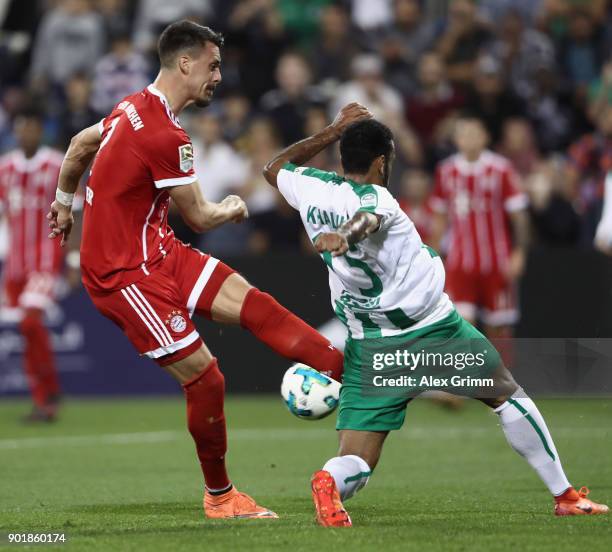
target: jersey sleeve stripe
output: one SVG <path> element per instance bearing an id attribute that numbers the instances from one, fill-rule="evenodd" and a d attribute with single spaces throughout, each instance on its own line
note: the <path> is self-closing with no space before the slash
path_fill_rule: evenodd
<path id="1" fill-rule="evenodd" d="M 154 181 L 155 187 L 159 189 L 172 186 L 186 185 L 191 184 L 197 181 L 197 177 L 194 175 L 190 176 L 157 180 Z"/>

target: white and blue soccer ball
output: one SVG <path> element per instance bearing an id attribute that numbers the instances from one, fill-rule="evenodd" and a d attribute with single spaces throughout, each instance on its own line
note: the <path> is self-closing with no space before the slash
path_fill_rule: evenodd
<path id="1" fill-rule="evenodd" d="M 297 363 L 287 370 L 282 380 L 281 391 L 282 398 L 290 412 L 297 417 L 306 420 L 316 420 L 326 417 L 334 411 L 338 405 L 341 383 L 325 375 L 302 363 Z"/>

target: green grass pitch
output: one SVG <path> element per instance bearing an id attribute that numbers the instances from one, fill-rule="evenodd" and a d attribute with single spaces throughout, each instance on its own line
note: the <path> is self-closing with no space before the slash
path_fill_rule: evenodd
<path id="1" fill-rule="evenodd" d="M 100 550 L 225 550 L 352 550 L 463 550 L 467 551 L 526 550 L 612 550 L 612 518 L 607 517 L 554 518 L 550 496 L 527 464 L 507 446 L 494 414 L 472 401 L 461 412 L 448 412 L 424 400 L 410 405 L 404 429 L 390 436 L 380 464 L 367 487 L 347 504 L 355 525 L 352 529 L 323 529 L 314 524 L 308 482 L 310 474 L 336 452 L 336 440 L 332 419 L 308 423 L 291 417 L 277 397 L 228 397 L 227 406 L 230 445 L 227 463 L 236 486 L 281 515 L 279 520 L 206 521 L 201 510 L 202 483 L 191 440 L 184 428 L 183 402 L 177 399 L 67 401 L 59 424 L 41 427 L 23 427 L 16 420 L 27 408 L 23 401 L 4 401 L 0 408 L 0 549 L 6 542 L 6 532 L 65 532 L 69 542 L 56 548 L 93 551 Z M 539 400 L 569 477 L 576 485 L 590 485 L 594 499 L 612 503 L 612 400 Z"/>

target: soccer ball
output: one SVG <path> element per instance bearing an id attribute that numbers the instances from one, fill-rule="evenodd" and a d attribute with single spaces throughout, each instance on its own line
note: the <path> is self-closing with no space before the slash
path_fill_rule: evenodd
<path id="1" fill-rule="evenodd" d="M 281 386 L 281 393 L 283 400 L 290 412 L 299 418 L 307 420 L 316 420 L 326 417 L 334 411 L 338 405 L 341 383 L 323 374 L 304 364 L 298 363 L 288 369 L 283 378 Z"/>

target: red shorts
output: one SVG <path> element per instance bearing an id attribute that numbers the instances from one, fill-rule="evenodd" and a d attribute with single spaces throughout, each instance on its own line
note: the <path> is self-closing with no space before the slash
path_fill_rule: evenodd
<path id="1" fill-rule="evenodd" d="M 58 282 L 58 275 L 54 273 L 42 272 L 33 272 L 20 279 L 5 280 L 4 287 L 5 301 L 8 307 L 14 308 L 35 309 L 45 310 L 54 304 Z"/>
<path id="2" fill-rule="evenodd" d="M 446 290 L 461 315 L 469 320 L 481 319 L 483 323 L 492 326 L 499 326 L 512 325 L 518 321 L 518 313 L 515 284 L 507 280 L 503 274 L 496 272 L 488 274 L 472 273 L 459 270 L 448 270 L 446 274 Z"/>
<path id="3" fill-rule="evenodd" d="M 191 319 L 194 313 L 210 317 L 211 306 L 222 284 L 234 271 L 219 260 L 177 241 L 165 259 L 146 277 L 122 289 L 110 292 L 88 289 L 88 293 L 97 309 L 120 327 L 140 354 L 148 356 L 162 366 L 182 360 L 200 348 L 202 341 Z"/>

